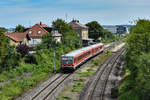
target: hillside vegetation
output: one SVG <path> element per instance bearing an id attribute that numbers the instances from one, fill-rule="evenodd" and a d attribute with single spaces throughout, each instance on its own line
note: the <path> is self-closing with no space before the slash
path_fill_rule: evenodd
<path id="1" fill-rule="evenodd" d="M 140 20 L 138 20 L 135 26 L 131 28 L 131 31 L 128 37 L 127 38 L 127 42 L 128 44 L 126 48 L 126 54 L 125 58 L 126 64 L 126 72 L 124 80 L 120 87 L 120 93 L 119 100 L 149 100 L 150 98 L 150 20 L 142 19 Z"/>

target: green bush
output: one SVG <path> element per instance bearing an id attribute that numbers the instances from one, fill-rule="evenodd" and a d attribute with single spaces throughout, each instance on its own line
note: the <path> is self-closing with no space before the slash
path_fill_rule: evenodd
<path id="1" fill-rule="evenodd" d="M 150 90 L 150 86 L 149 88 L 150 82 L 150 61 L 150 24 L 150 20 L 142 19 L 141 19 L 137 21 L 136 25 L 131 28 L 131 31 L 127 38 L 127 43 L 125 59 L 126 63 L 126 70 L 130 71 L 129 72 L 129 73 L 125 80 L 121 85 L 119 92 L 120 93 L 119 98 L 121 100 L 149 100 L 150 96 L 149 94 Z"/>

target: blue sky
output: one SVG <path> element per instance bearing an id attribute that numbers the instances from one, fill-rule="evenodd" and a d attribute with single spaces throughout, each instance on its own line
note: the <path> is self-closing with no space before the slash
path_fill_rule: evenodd
<path id="1" fill-rule="evenodd" d="M 143 18 L 150 19 L 150 0 L 0 0 L 0 27 L 8 27 L 6 28 L 14 27 L 19 24 L 23 25 L 27 27 L 32 26 L 32 25 L 40 22 L 41 21 L 46 24 L 50 26 L 52 21 L 58 19 L 56 18 L 61 18 L 67 21 L 68 22 L 72 20 L 73 18 L 76 19 L 81 20 L 79 21 L 83 24 L 87 24 L 85 23 L 96 20 L 97 21 L 101 24 L 104 25 L 128 24 L 130 24 L 129 21 L 131 21 L 135 20 L 139 18 Z M 66 20 L 66 16 L 67 14 L 67 18 Z"/>

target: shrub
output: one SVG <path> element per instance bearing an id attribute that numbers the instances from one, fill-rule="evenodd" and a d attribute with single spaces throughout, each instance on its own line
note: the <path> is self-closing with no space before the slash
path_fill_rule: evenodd
<path id="1" fill-rule="evenodd" d="M 21 44 L 16 47 L 17 53 L 18 51 L 21 55 L 21 57 L 23 57 L 29 53 L 29 47 L 25 44 Z"/>

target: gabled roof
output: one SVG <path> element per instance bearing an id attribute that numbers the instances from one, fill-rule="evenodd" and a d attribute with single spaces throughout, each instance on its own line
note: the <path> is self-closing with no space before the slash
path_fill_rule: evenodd
<path id="1" fill-rule="evenodd" d="M 15 33 L 5 33 L 5 37 L 6 36 L 12 40 L 16 42 L 20 42 L 24 40 L 25 37 L 26 39 L 27 34 L 23 33 L 17 33 L 13 32 Z"/>
<path id="2" fill-rule="evenodd" d="M 4 35 L 10 38 L 10 39 L 16 42 L 20 42 L 24 40 L 24 38 L 28 37 L 29 39 L 32 38 L 40 38 L 44 35 L 48 33 L 48 32 L 51 33 L 52 29 L 52 28 L 45 24 L 35 24 L 35 25 L 30 28 L 29 28 L 23 33 L 15 33 L 17 32 L 11 33 L 7 33 Z M 59 34 L 54 34 L 52 35 L 56 37 L 60 37 L 63 35 L 61 34 L 57 33 Z M 32 34 L 29 34 L 29 31 L 32 31 Z M 39 33 L 38 35 L 38 31 L 41 31 L 40 35 Z"/>
<path id="3" fill-rule="evenodd" d="M 68 24 L 73 28 L 79 28 L 88 29 L 88 27 L 84 25 L 81 24 L 81 22 L 80 24 L 78 20 L 73 20 L 69 23 Z"/>
<path id="4" fill-rule="evenodd" d="M 48 33 L 51 33 L 52 32 L 52 28 L 45 24 L 43 24 L 39 23 L 41 24 L 36 24 L 30 28 L 25 32 L 27 35 L 28 33 L 31 38 L 40 38 L 44 35 Z M 60 37 L 63 35 L 59 33 L 55 34 L 52 35 L 56 37 Z M 29 31 L 33 31 L 32 32 L 30 35 L 29 32 Z M 39 33 L 38 35 L 38 31 L 41 31 L 40 35 Z"/>
<path id="5" fill-rule="evenodd" d="M 45 24 L 35 24 L 35 25 L 28 29 L 25 33 L 28 34 L 29 34 L 29 36 L 32 37 L 41 37 L 49 32 L 50 31 L 47 31 L 50 27 Z M 29 31 L 33 31 L 32 32 L 30 35 L 29 33 Z M 38 31 L 41 31 L 40 35 L 39 33 L 38 35 Z"/>
<path id="6" fill-rule="evenodd" d="M 40 25 L 42 27 L 50 27 L 48 25 L 44 24 L 37 24 Z"/>

